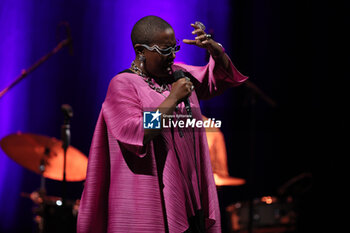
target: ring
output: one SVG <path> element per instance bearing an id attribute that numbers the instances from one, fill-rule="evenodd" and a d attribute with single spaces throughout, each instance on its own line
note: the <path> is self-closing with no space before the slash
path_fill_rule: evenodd
<path id="1" fill-rule="evenodd" d="M 206 28 L 204 24 L 198 21 L 196 21 L 195 24 L 196 25 L 201 29 L 204 31 Z"/>
<path id="2" fill-rule="evenodd" d="M 190 81 L 190 78 L 186 77 L 185 78 L 186 81 Z"/>
<path id="3" fill-rule="evenodd" d="M 207 40 L 211 39 L 212 37 L 212 35 L 211 34 L 207 34 L 205 35 Z"/>
<path id="4" fill-rule="evenodd" d="M 194 85 L 191 86 L 191 92 L 194 88 Z"/>

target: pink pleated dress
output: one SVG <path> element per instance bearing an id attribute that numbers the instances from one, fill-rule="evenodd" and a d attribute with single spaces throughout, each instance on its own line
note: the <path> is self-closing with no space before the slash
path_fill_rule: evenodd
<path id="1" fill-rule="evenodd" d="M 162 129 L 162 132 L 143 148 L 143 140 L 144 133 L 143 122 L 143 111 L 155 110 L 169 94 L 169 90 L 159 94 L 154 90 L 139 76 L 133 73 L 120 73 L 111 80 L 96 126 L 89 154 L 87 176 L 80 204 L 77 227 L 77 233 L 104 233 L 147 232 L 151 233 L 164 232 L 178 233 L 187 231 L 190 226 L 189 219 L 195 215 L 199 209 L 204 216 L 206 232 L 221 232 L 219 207 L 216 188 L 213 177 L 208 147 L 204 128 L 181 128 L 182 134 L 177 128 L 169 129 Z M 191 104 L 193 118 L 202 119 L 198 99 L 206 99 L 219 94 L 228 88 L 239 85 L 247 79 L 231 63 L 228 71 L 219 66 L 215 66 L 215 62 L 211 57 L 209 62 L 206 66 L 200 67 L 174 63 L 173 70 L 182 69 L 196 79 L 191 81 L 196 85 L 189 99 Z M 177 114 L 187 114 L 183 103 L 178 106 Z"/>

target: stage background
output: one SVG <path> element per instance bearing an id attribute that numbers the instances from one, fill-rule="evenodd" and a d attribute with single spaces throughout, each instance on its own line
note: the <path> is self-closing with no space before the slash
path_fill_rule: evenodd
<path id="1" fill-rule="evenodd" d="M 222 96 L 200 103 L 205 116 L 222 120 L 227 149 L 230 176 L 245 178 L 248 182 L 246 186 L 225 188 L 222 203 L 228 204 L 264 195 L 277 195 L 278 188 L 290 179 L 302 173 L 313 174 L 313 165 L 319 162 L 319 153 L 327 149 L 323 134 L 343 125 L 346 117 L 339 117 L 332 127 L 324 125 L 325 115 L 329 117 L 331 109 L 322 107 L 324 103 L 331 107 L 331 101 L 323 95 L 322 86 L 340 80 L 330 81 L 338 70 L 331 69 L 328 64 L 333 64 L 334 53 L 329 47 L 328 31 L 333 29 L 329 22 L 331 17 L 322 11 L 335 12 L 334 7 L 321 2 L 301 1 L 260 1 L 256 0 L 238 1 L 220 0 L 182 1 L 122 1 L 102 0 L 98 1 L 56 0 L 45 1 L 7 0 L 0 2 L 0 91 L 8 85 L 25 69 L 56 46 L 66 36 L 64 27 L 58 26 L 61 21 L 69 22 L 73 40 L 73 56 L 66 47 L 47 61 L 0 99 L 0 138 L 19 131 L 38 134 L 60 138 L 60 127 L 64 119 L 59 107 L 63 104 L 70 104 L 75 112 L 71 123 L 72 145 L 87 155 L 96 121 L 110 80 L 117 73 L 129 67 L 134 55 L 129 35 L 133 25 L 141 17 L 152 14 L 162 17 L 172 25 L 178 39 L 192 38 L 190 23 L 202 21 L 218 42 L 222 43 L 237 68 L 278 104 L 273 108 L 244 85 L 227 91 Z M 12 161 L 0 149 L 0 232 L 32 232 L 32 201 L 19 196 L 21 192 L 29 193 L 39 188 L 40 177 Z M 182 43 L 176 60 L 196 65 L 205 65 L 207 60 L 206 52 L 199 48 Z M 79 200 L 84 182 L 69 183 L 69 198 Z M 48 195 L 61 196 L 61 182 L 47 180 Z M 304 203 L 303 210 L 307 222 L 311 215 L 311 207 Z M 254 94 L 256 104 L 252 116 L 251 100 Z M 334 166 L 331 158 L 326 163 L 330 170 Z M 310 200 L 311 191 L 305 197 L 305 203 Z M 311 223 L 302 224 L 306 230 Z M 347 37 L 341 37 L 340 42 L 345 42 Z M 338 92 L 338 97 L 343 98 L 342 92 Z M 340 21 L 345 19 L 338 15 Z"/>

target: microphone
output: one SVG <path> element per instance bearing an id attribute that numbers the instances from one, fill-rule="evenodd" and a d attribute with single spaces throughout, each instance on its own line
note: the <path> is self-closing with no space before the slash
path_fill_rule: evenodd
<path id="1" fill-rule="evenodd" d="M 61 111 L 63 112 L 65 119 L 65 124 L 68 120 L 69 123 L 69 119 L 73 117 L 73 111 L 71 106 L 67 104 L 63 104 L 61 107 Z"/>
<path id="2" fill-rule="evenodd" d="M 185 75 L 183 71 L 181 70 L 176 70 L 175 72 L 174 70 L 173 77 L 174 75 L 174 80 L 176 81 L 182 78 L 185 78 Z M 185 105 L 185 107 L 187 112 L 191 117 L 192 119 L 192 114 L 191 107 L 190 103 L 189 98 L 187 98 L 183 101 Z"/>
<path id="3" fill-rule="evenodd" d="M 65 44 L 69 46 L 69 53 L 72 57 L 74 55 L 73 46 L 73 41 L 71 33 L 71 29 L 69 23 L 66 21 L 62 21 L 64 22 L 59 22 L 61 23 L 57 26 L 63 26 L 65 29 L 66 34 L 67 38 L 67 44 Z"/>

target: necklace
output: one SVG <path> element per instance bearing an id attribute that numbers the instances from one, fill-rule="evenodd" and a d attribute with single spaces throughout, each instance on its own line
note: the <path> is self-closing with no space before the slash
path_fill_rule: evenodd
<path id="1" fill-rule="evenodd" d="M 165 91 L 169 91 L 168 85 L 164 84 L 163 84 L 159 87 L 155 86 L 155 84 L 152 79 L 152 78 L 146 76 L 142 71 L 135 63 L 136 62 L 132 61 L 131 66 L 129 69 L 133 71 L 137 74 L 142 77 L 144 81 L 148 84 L 150 88 L 163 95 L 164 96 L 162 93 Z"/>

